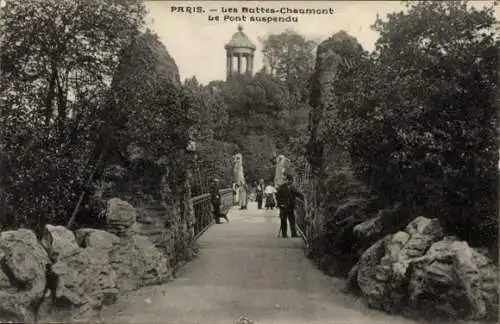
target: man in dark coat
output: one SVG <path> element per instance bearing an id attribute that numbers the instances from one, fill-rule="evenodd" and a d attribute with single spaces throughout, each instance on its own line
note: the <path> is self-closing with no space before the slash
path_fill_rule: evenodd
<path id="1" fill-rule="evenodd" d="M 221 202 L 221 198 L 218 186 L 218 179 L 214 179 L 213 183 L 210 190 L 211 202 L 213 209 L 213 215 L 215 222 L 215 223 L 219 224 L 220 222 L 220 215 L 221 211 L 220 210 Z"/>
<path id="2" fill-rule="evenodd" d="M 229 221 L 226 215 L 222 215 L 221 210 L 221 206 L 222 202 L 221 197 L 219 190 L 219 181 L 218 179 L 214 179 L 214 181 L 210 191 L 211 201 L 213 209 L 213 213 L 214 219 L 216 224 L 220 224 L 220 217 L 223 216 L 228 223 Z"/>
<path id="3" fill-rule="evenodd" d="M 262 206 L 264 194 L 264 180 L 262 179 L 260 179 L 258 183 L 256 185 L 256 198 L 258 205 L 258 209 L 262 209 Z"/>
<path id="4" fill-rule="evenodd" d="M 296 230 L 294 208 L 295 210 L 295 199 L 303 196 L 293 187 L 293 178 L 291 175 L 287 175 L 284 183 L 278 188 L 276 196 L 277 202 L 280 209 L 280 213 L 281 227 L 282 237 L 287 238 L 287 219 L 290 224 L 291 234 L 292 237 L 298 237 Z"/>

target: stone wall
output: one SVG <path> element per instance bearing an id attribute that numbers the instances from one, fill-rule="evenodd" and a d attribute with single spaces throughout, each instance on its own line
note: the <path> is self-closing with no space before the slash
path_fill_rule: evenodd
<path id="1" fill-rule="evenodd" d="M 177 213 L 176 223 L 161 224 L 159 219 L 168 219 L 166 209 L 144 209 L 138 211 L 128 203 L 117 198 L 108 200 L 105 213 L 107 230 L 83 228 L 72 231 L 62 226 L 46 225 L 43 238 L 39 241 L 31 230 L 23 229 L 0 233 L 0 261 L 2 265 L 0 272 L 0 321 L 31 322 L 36 320 L 44 322 L 81 320 L 88 321 L 98 318 L 99 310 L 105 305 L 115 302 L 119 294 L 148 285 L 165 283 L 172 277 L 174 268 L 181 258 L 185 258 L 191 246 L 188 223 L 179 219 L 186 219 L 185 215 Z M 150 224 L 154 224 L 159 230 L 154 229 Z M 189 215 L 189 208 L 183 210 Z"/>

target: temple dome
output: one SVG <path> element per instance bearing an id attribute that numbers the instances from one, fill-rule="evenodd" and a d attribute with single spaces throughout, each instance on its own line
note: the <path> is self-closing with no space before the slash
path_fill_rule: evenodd
<path id="1" fill-rule="evenodd" d="M 256 49 L 256 47 L 250 40 L 243 31 L 243 28 L 240 24 L 238 27 L 238 32 L 235 33 L 229 43 L 225 45 L 225 49 L 232 48 L 248 48 L 254 50 Z"/>

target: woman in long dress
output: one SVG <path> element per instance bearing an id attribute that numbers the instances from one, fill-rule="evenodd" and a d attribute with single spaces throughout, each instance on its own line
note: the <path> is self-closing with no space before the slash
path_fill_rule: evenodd
<path id="1" fill-rule="evenodd" d="M 266 187 L 264 191 L 265 199 L 265 208 L 273 210 L 273 209 L 276 205 L 276 198 L 275 196 L 277 191 L 276 190 L 274 187 L 272 182 L 270 182 Z"/>

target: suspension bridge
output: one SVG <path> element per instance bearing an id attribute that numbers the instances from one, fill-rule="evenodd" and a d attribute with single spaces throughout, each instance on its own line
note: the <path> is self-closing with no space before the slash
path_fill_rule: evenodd
<path id="1" fill-rule="evenodd" d="M 208 189 L 208 182 L 197 170 L 196 186 L 205 190 L 192 198 L 196 220 L 195 231 L 199 252 L 198 257 L 179 270 L 172 282 L 162 285 L 145 287 L 121 297 L 116 304 L 109 306 L 102 311 L 101 318 L 106 323 L 281 323 L 415 323 L 410 320 L 370 309 L 360 300 L 342 293 L 344 279 L 333 278 L 322 273 L 305 257 L 304 250 L 308 241 L 305 202 L 297 198 L 295 212 L 297 229 L 300 234 L 298 238 L 282 238 L 279 234 L 280 223 L 278 210 L 257 209 L 257 202 L 249 201 L 247 209 L 240 209 L 234 196 L 233 188 L 221 188 L 222 210 L 227 213 L 229 222 L 225 221 L 215 225 Z M 296 172 L 295 185 L 300 190 L 305 190 L 309 169 L 305 167 Z M 240 181 L 243 173 L 241 164 L 233 163 L 233 181 Z M 285 169 L 282 163 L 277 163 L 275 180 L 277 186 Z"/>

